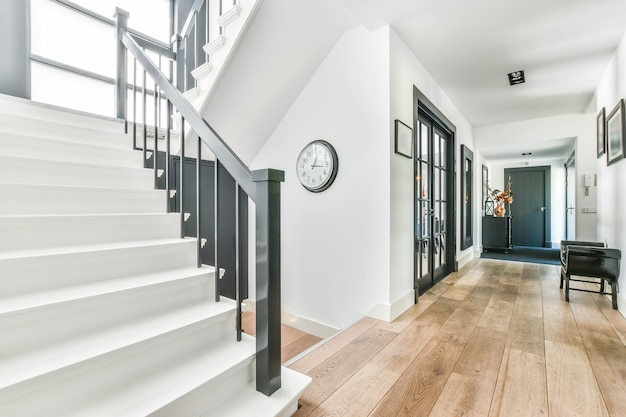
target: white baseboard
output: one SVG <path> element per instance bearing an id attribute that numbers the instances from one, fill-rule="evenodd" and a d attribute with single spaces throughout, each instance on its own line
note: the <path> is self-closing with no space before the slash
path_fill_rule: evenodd
<path id="1" fill-rule="evenodd" d="M 367 314 L 366 316 L 383 321 L 391 322 L 401 315 L 405 311 L 415 304 L 415 292 L 412 288 L 391 304 L 387 304 L 379 303 L 372 308 Z"/>
<path id="2" fill-rule="evenodd" d="M 464 266 L 475 258 L 474 251 L 470 250 L 469 251 L 460 257 L 457 262 L 458 264 L 458 268 L 459 270 Z"/>
<path id="3" fill-rule="evenodd" d="M 626 296 L 623 295 L 618 292 L 617 298 L 618 306 L 618 310 L 622 316 L 626 317 Z M 607 297 L 611 302 L 611 297 L 607 295 Z M 610 285 L 609 288 L 610 290 Z"/>
<path id="4" fill-rule="evenodd" d="M 281 323 L 312 335 L 325 339 L 335 334 L 342 329 L 323 323 L 310 319 L 302 317 L 286 311 L 281 311 Z M 256 313 L 256 302 L 251 300 L 245 300 L 244 303 L 245 307 L 245 311 Z"/>

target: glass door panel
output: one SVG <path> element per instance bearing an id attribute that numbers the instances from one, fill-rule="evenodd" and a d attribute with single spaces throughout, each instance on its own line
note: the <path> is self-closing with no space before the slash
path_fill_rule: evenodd
<path id="1" fill-rule="evenodd" d="M 447 168 L 453 163 L 447 160 L 447 155 L 451 153 L 447 147 L 451 145 L 450 135 L 436 125 L 433 120 L 426 117 L 420 117 L 418 121 L 416 144 L 417 156 L 415 170 L 416 174 L 415 207 L 416 212 L 415 219 L 416 224 L 415 251 L 416 290 L 421 294 L 449 272 L 448 260 L 450 256 L 449 250 L 455 246 L 447 240 L 455 234 L 450 232 L 447 220 L 449 216 L 448 194 L 452 189 L 449 185 L 453 172 Z"/>

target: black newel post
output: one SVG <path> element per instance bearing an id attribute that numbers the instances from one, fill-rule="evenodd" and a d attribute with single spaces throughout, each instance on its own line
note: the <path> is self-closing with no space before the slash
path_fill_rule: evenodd
<path id="1" fill-rule="evenodd" d="M 256 377 L 257 391 L 269 396 L 281 387 L 281 303 L 280 299 L 281 287 L 281 264 L 280 255 L 281 251 L 280 240 L 281 231 L 280 222 L 280 183 L 284 181 L 284 172 L 271 169 L 252 171 L 252 179 L 257 184 L 256 205 L 256 231 L 257 237 L 256 252 L 256 348 L 257 352 L 256 371 Z"/>

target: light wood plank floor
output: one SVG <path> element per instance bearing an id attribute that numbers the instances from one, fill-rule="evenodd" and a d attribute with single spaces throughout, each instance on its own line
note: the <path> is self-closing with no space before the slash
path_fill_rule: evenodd
<path id="1" fill-rule="evenodd" d="M 289 367 L 313 377 L 313 382 L 303 395 L 296 416 L 386 416 L 443 417 L 464 416 L 509 417 L 562 416 L 567 417 L 626 416 L 626 321 L 602 295 L 571 291 L 570 303 L 565 302 L 563 292 L 559 288 L 559 268 L 555 266 L 480 259 L 448 277 L 422 296 L 417 304 L 391 324 L 367 318 L 292 363 Z"/>
<path id="2" fill-rule="evenodd" d="M 281 363 L 284 363 L 292 359 L 322 340 L 321 338 L 306 333 L 286 325 L 281 325 Z M 256 335 L 255 314 L 250 312 L 244 312 L 242 315 L 242 328 L 244 332 L 253 336 Z"/>

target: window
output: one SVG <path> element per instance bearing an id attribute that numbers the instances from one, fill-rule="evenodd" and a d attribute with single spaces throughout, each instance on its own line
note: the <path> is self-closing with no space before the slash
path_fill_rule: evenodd
<path id="1" fill-rule="evenodd" d="M 96 2 L 92 0 L 73 0 L 73 4 L 94 13 L 96 17 L 84 14 L 75 9 L 52 0 L 31 0 L 31 96 L 32 100 L 90 112 L 107 116 L 114 117 L 114 103 L 113 84 L 116 68 L 114 28 L 111 24 L 117 6 L 129 12 L 129 27 L 162 42 L 167 45 L 170 38 L 170 26 L 171 0 L 101 0 Z"/>

